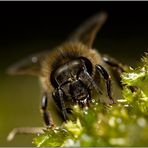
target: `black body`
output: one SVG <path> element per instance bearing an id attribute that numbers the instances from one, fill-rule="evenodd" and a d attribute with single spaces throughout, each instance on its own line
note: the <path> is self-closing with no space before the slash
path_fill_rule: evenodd
<path id="1" fill-rule="evenodd" d="M 65 121 L 68 119 L 68 113 L 71 113 L 71 109 L 70 106 L 76 104 L 77 104 L 81 107 L 88 107 L 90 102 L 92 101 L 91 94 L 91 90 L 94 89 L 99 93 L 99 86 L 95 83 L 92 72 L 92 65 L 90 61 L 86 58 L 82 57 L 80 57 L 76 59 L 68 62 L 61 66 L 52 72 L 50 79 L 55 90 L 52 95 L 55 103 L 56 103 L 57 107 L 61 110 L 63 117 Z M 96 65 L 96 72 L 98 72 L 98 75 L 101 74 L 105 80 L 106 84 L 107 93 L 112 104 L 113 102 L 114 104 L 114 100 L 111 95 L 111 84 L 110 77 L 106 70 L 100 65 Z M 49 120 L 45 112 L 46 105 L 47 107 L 47 98 L 45 102 L 45 100 L 46 96 L 43 96 L 42 106 L 43 114 L 46 125 L 51 125 Z"/>

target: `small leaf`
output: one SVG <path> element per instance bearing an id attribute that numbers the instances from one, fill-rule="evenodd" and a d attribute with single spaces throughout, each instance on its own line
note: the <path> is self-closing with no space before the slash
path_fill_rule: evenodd
<path id="1" fill-rule="evenodd" d="M 64 129 L 60 128 L 56 127 L 58 128 L 52 129 L 48 129 L 43 132 L 45 133 L 38 136 L 35 138 L 34 137 L 33 144 L 34 144 L 38 146 L 38 147 L 45 146 L 61 146 L 65 141 L 66 140 L 70 137 L 70 134 L 68 134 L 67 130 L 63 128 Z"/>

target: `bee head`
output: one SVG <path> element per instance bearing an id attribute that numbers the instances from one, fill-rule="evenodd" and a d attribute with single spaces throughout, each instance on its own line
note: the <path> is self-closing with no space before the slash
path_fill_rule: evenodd
<path id="1" fill-rule="evenodd" d="M 75 59 L 68 62 L 60 66 L 59 68 L 52 72 L 51 77 L 51 82 L 53 86 L 53 87 L 61 89 L 63 93 L 66 97 L 74 102 L 81 104 L 85 104 L 88 100 L 90 97 L 90 87 L 89 87 L 91 84 L 89 77 L 91 74 L 92 76 L 92 66 L 91 62 L 87 58 L 81 57 L 76 59 Z"/>

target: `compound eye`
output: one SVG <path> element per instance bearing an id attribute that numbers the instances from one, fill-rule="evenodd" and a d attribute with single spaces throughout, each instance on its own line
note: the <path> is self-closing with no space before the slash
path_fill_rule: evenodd
<path id="1" fill-rule="evenodd" d="M 62 67 L 63 68 L 59 68 L 59 69 L 52 72 L 51 75 L 50 79 L 52 84 L 55 88 L 65 83 L 69 77 L 68 72 Z"/>
<path id="2" fill-rule="evenodd" d="M 55 79 L 54 70 L 51 74 L 50 79 L 50 81 L 53 87 L 57 88 L 58 86 L 58 84 Z"/>

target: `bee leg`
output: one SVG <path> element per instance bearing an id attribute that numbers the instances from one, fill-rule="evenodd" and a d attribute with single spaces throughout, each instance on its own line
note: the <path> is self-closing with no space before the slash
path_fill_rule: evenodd
<path id="1" fill-rule="evenodd" d="M 115 102 L 111 95 L 111 78 L 107 71 L 100 65 L 96 65 L 96 71 L 100 73 L 101 73 L 101 74 L 105 80 L 107 90 L 107 94 L 108 94 L 110 101 L 111 99 L 112 104 L 116 103 Z"/>
<path id="2" fill-rule="evenodd" d="M 52 94 L 54 100 L 56 104 L 60 109 L 62 112 L 62 116 L 63 114 L 64 121 L 68 120 L 67 110 L 65 106 L 63 94 L 62 90 L 59 88 Z"/>
<path id="3" fill-rule="evenodd" d="M 104 62 L 113 68 L 115 68 L 117 75 L 117 77 L 116 77 L 118 81 L 116 82 L 118 82 L 120 87 L 123 88 L 123 85 L 121 83 L 121 77 L 120 77 L 122 73 L 126 71 L 127 68 L 128 70 L 128 66 L 124 65 L 120 63 L 114 59 L 106 55 L 104 55 L 103 60 Z M 133 92 L 137 91 L 137 87 L 133 86 L 130 87 L 130 88 L 132 92 Z"/>
<path id="4" fill-rule="evenodd" d="M 127 66 L 123 65 L 113 58 L 110 57 L 106 55 L 104 55 L 103 60 L 103 61 L 111 67 L 114 71 L 115 78 L 118 84 L 121 88 L 123 87 L 121 83 L 121 77 L 120 77 L 123 72 L 125 72 L 125 68 L 126 70 Z"/>
<path id="5" fill-rule="evenodd" d="M 116 68 L 117 71 L 120 75 L 122 72 L 126 72 L 125 71 L 126 66 L 124 65 L 119 65 L 122 63 L 120 63 L 116 60 L 115 59 L 110 57 L 106 55 L 106 56 L 103 57 L 103 61 L 110 66 L 114 68 Z"/>
<path id="6" fill-rule="evenodd" d="M 47 126 L 51 126 L 52 127 L 54 125 L 52 120 L 48 111 L 47 112 L 48 100 L 47 93 L 45 92 L 42 97 L 41 108 L 43 114 L 43 118 L 45 123 Z"/>
<path id="7" fill-rule="evenodd" d="M 7 137 L 7 141 L 12 141 L 17 134 L 39 134 L 43 133 L 44 127 L 22 127 L 18 128 L 15 128 L 11 131 Z"/>

